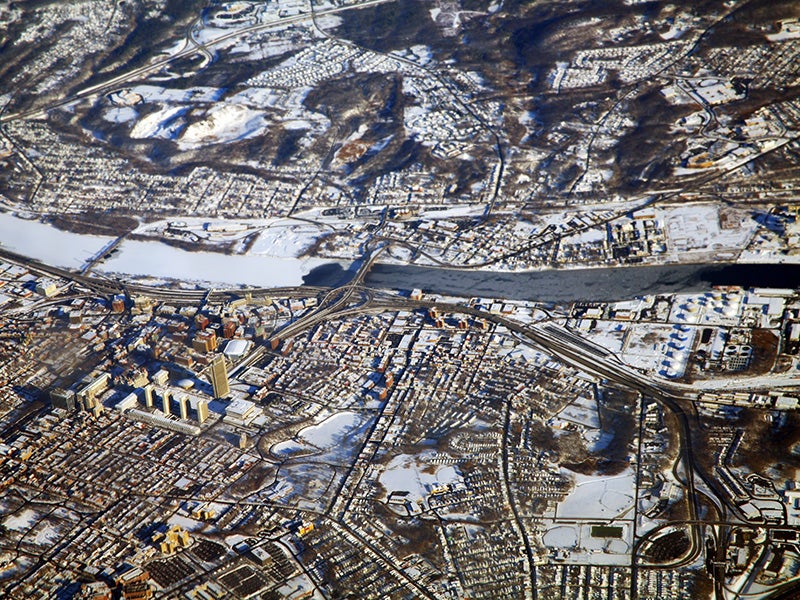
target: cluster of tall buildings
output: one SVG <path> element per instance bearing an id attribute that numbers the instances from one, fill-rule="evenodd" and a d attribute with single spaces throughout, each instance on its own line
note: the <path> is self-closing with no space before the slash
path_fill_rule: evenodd
<path id="1" fill-rule="evenodd" d="M 209 418 L 209 401 L 203 397 L 191 399 L 189 394 L 179 389 L 169 387 L 169 374 L 165 369 L 161 369 L 150 376 L 150 383 L 146 379 L 116 405 L 116 409 L 136 419 L 145 421 L 175 429 L 179 424 L 171 417 L 177 417 L 182 421 L 190 421 L 190 412 L 194 410 L 197 423 L 201 425 Z M 58 387 L 51 390 L 49 395 L 54 408 L 70 412 L 77 410 L 84 410 L 98 416 L 104 409 L 100 396 L 113 388 L 110 374 L 106 372 L 91 374 L 68 389 Z M 217 355 L 209 366 L 214 399 L 224 398 L 230 395 L 230 385 L 224 355 Z M 199 433 L 199 429 L 192 424 L 190 434 Z M 157 402 L 163 417 L 154 412 Z M 137 408 L 143 400 L 146 410 Z"/>

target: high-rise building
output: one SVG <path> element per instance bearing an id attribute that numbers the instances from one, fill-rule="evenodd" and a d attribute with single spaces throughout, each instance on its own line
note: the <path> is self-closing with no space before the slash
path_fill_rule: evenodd
<path id="1" fill-rule="evenodd" d="M 223 323 L 223 336 L 228 339 L 235 337 L 236 330 L 239 324 L 238 321 L 233 320 L 229 320 Z"/>
<path id="2" fill-rule="evenodd" d="M 178 397 L 178 401 L 180 410 L 180 419 L 188 419 L 188 396 L 184 394 Z"/>
<path id="3" fill-rule="evenodd" d="M 217 340 L 216 335 L 213 330 L 208 330 L 206 331 L 199 331 L 196 335 L 192 342 L 193 348 L 196 352 L 201 352 L 203 353 L 212 351 L 217 349 Z"/>
<path id="4" fill-rule="evenodd" d="M 218 355 L 211 363 L 210 373 L 214 396 L 216 398 L 222 398 L 228 396 L 230 392 L 229 382 L 227 372 L 227 367 L 225 361 L 224 356 Z"/>
<path id="5" fill-rule="evenodd" d="M 102 372 L 101 373 L 87 376 L 81 381 L 81 385 L 76 394 L 77 402 L 81 404 L 87 411 L 94 407 L 96 396 L 107 390 L 110 384 L 111 378 L 110 373 Z"/>
<path id="6" fill-rule="evenodd" d="M 153 387 L 150 383 L 144 386 L 143 391 L 144 396 L 145 404 L 147 408 L 153 408 L 153 400 L 154 392 Z"/>
<path id="7" fill-rule="evenodd" d="M 210 323 L 208 317 L 200 313 L 195 316 L 195 324 L 198 330 L 204 330 Z"/>
<path id="8" fill-rule="evenodd" d="M 201 399 L 197 401 L 197 419 L 200 424 L 204 423 L 207 419 L 209 414 L 208 405 L 208 401 Z"/>
<path id="9" fill-rule="evenodd" d="M 171 414 L 170 413 L 170 406 L 171 394 L 169 390 L 164 390 L 162 396 L 162 412 L 167 415 Z"/>
<path id="10" fill-rule="evenodd" d="M 240 433 L 239 444 L 239 448 L 242 449 L 246 449 L 248 445 L 248 437 L 245 431 Z"/>

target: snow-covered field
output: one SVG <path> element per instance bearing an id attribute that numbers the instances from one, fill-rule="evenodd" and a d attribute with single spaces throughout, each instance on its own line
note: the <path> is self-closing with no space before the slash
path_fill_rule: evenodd
<path id="1" fill-rule="evenodd" d="M 407 498 L 410 502 L 415 503 L 422 500 L 428 496 L 432 490 L 448 484 L 457 484 L 463 481 L 455 466 L 429 464 L 426 460 L 427 452 L 417 456 L 402 454 L 393 458 L 378 479 L 389 494 L 402 491 L 409 492 Z"/>
<path id="2" fill-rule="evenodd" d="M 298 437 L 305 442 L 309 443 L 319 448 L 328 448 L 339 442 L 341 438 L 357 428 L 361 422 L 361 417 L 355 413 L 351 412 L 340 412 L 329 417 L 319 424 L 303 429 L 298 433 Z"/>
<path id="3" fill-rule="evenodd" d="M 575 489 L 558 505 L 555 518 L 544 520 L 547 524 L 541 541 L 553 551 L 561 553 L 559 559 L 572 564 L 629 564 L 632 539 L 632 524 L 635 492 L 635 472 L 630 468 L 619 475 L 611 477 L 581 475 L 569 472 L 576 482 Z M 607 524 L 621 528 L 618 535 L 609 535 L 604 532 L 595 532 L 594 527 L 601 524 Z"/>
<path id="4" fill-rule="evenodd" d="M 561 558 L 566 562 L 574 564 L 583 564 L 588 563 L 602 565 L 620 565 L 629 564 L 631 544 L 631 527 L 626 523 L 614 523 L 622 528 L 622 538 L 596 537 L 592 535 L 593 524 L 583 523 L 566 525 L 556 525 L 547 529 L 542 537 L 544 544 L 552 550 L 563 550 L 568 552 L 567 556 Z"/>
<path id="5" fill-rule="evenodd" d="M 318 454 L 322 452 L 329 454 L 328 458 L 332 460 L 339 458 L 344 458 L 358 441 L 361 433 L 371 421 L 371 417 L 348 411 L 343 411 L 329 416 L 320 423 L 301 429 L 293 439 L 278 443 L 270 449 L 275 456 L 290 457 L 301 455 Z"/>
<path id="6" fill-rule="evenodd" d="M 589 520 L 594 519 L 607 521 L 612 519 L 629 518 L 633 515 L 628 513 L 633 509 L 635 493 L 635 473 L 629 469 L 621 474 L 613 477 L 594 477 L 577 474 L 573 474 L 576 484 L 571 493 L 559 504 L 557 512 L 558 518 L 581 519 Z"/>
<path id="7" fill-rule="evenodd" d="M 576 526 L 564 525 L 561 525 L 548 529 L 542 537 L 542 541 L 546 546 L 550 547 L 570 549 L 576 546 L 578 541 L 578 532 Z"/>

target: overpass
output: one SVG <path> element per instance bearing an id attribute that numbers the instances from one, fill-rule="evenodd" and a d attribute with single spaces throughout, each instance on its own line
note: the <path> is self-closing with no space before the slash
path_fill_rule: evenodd
<path id="1" fill-rule="evenodd" d="M 271 345 L 276 346 L 281 340 L 290 338 L 310 328 L 318 323 L 336 316 L 343 310 L 359 310 L 351 305 L 351 300 L 356 293 L 362 293 L 362 304 L 367 309 L 373 297 L 372 292 L 362 286 L 364 280 L 382 252 L 388 246 L 381 246 L 374 250 L 368 250 L 359 268 L 352 279 L 345 285 L 328 291 L 314 311 L 287 325 L 278 331 L 269 341 Z"/>

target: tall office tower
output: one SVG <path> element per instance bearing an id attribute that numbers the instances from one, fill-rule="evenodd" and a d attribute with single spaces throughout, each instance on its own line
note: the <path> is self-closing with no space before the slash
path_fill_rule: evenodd
<path id="1" fill-rule="evenodd" d="M 165 389 L 162 395 L 162 412 L 166 415 L 170 415 L 170 405 L 171 395 L 170 391 Z"/>
<path id="2" fill-rule="evenodd" d="M 230 389 L 227 372 L 227 368 L 224 357 L 225 356 L 219 355 L 214 358 L 211 364 L 210 370 L 213 389 L 214 397 L 218 399 L 229 395 Z"/>
<path id="3" fill-rule="evenodd" d="M 242 432 L 240 433 L 239 444 L 239 448 L 242 449 L 246 449 L 248 445 L 248 437 L 246 432 Z"/>
<path id="4" fill-rule="evenodd" d="M 153 408 L 153 394 L 154 396 L 153 387 L 151 384 L 146 384 L 143 389 L 145 404 L 147 408 Z"/>
<path id="5" fill-rule="evenodd" d="M 180 411 L 180 419 L 188 419 L 188 396 L 184 394 L 184 395 L 179 396 L 178 400 Z"/>
<path id="6" fill-rule="evenodd" d="M 200 424 L 204 423 L 208 417 L 209 412 L 208 409 L 208 401 L 201 399 L 197 401 L 197 419 Z"/>

